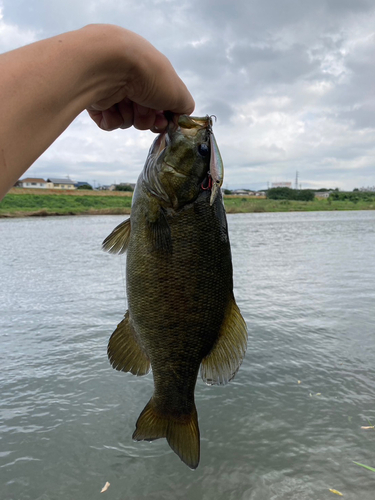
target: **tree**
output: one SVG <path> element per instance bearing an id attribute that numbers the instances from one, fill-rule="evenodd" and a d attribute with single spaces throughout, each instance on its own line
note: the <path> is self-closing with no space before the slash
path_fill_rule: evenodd
<path id="1" fill-rule="evenodd" d="M 307 201 L 313 201 L 315 196 L 313 191 L 308 189 L 302 190 L 296 190 L 285 187 L 278 187 L 276 188 L 270 188 L 267 192 L 267 198 L 271 199 L 280 200 L 292 200 Z"/>
<path id="2" fill-rule="evenodd" d="M 267 194 L 267 198 L 276 200 L 280 199 L 284 200 L 288 199 L 292 199 L 293 194 L 293 190 L 289 188 L 285 187 L 275 187 L 277 188 L 272 188 L 268 189 Z"/>
<path id="3" fill-rule="evenodd" d="M 133 192 L 134 190 L 135 189 L 131 186 L 127 184 L 118 184 L 120 185 L 116 185 L 115 190 L 118 191 Z"/>
<path id="4" fill-rule="evenodd" d="M 311 190 L 307 190 L 300 190 L 296 193 L 297 195 L 294 199 L 302 201 L 313 201 L 315 197 L 315 195 L 313 191 Z"/>

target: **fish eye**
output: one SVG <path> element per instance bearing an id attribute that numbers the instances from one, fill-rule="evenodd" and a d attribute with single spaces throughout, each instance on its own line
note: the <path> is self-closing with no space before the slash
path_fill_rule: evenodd
<path id="1" fill-rule="evenodd" d="M 203 143 L 198 146 L 198 152 L 202 157 L 206 157 L 209 153 L 209 149 L 207 145 L 208 144 Z"/>

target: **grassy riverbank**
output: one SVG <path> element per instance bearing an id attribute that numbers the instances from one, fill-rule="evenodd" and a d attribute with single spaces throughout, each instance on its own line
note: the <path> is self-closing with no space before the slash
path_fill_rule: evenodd
<path id="1" fill-rule="evenodd" d="M 77 190 L 73 191 L 36 189 L 32 190 L 13 188 L 0 203 L 0 217 L 13 217 L 59 215 L 108 214 L 129 214 L 131 205 L 131 193 L 123 192 L 93 191 Z M 225 206 L 227 213 L 250 213 L 273 212 L 308 211 L 355 210 L 370 210 L 375 209 L 375 201 L 360 201 L 315 199 L 311 202 L 284 200 L 271 200 L 263 198 L 231 196 L 224 197 Z"/>
<path id="2" fill-rule="evenodd" d="M 245 198 L 237 196 L 225 196 L 224 200 L 227 213 L 250 213 L 273 212 L 309 211 L 320 211 L 371 210 L 375 209 L 375 200 L 369 201 L 365 201 L 361 200 L 357 202 L 353 202 L 348 200 L 342 200 L 320 199 L 316 198 L 312 201 L 278 200 L 250 197 Z"/>
<path id="3" fill-rule="evenodd" d="M 78 190 L 71 191 L 65 190 L 47 190 L 39 189 L 31 190 L 14 188 L 10 191 L 0 203 L 0 217 L 44 216 L 51 215 L 70 215 L 93 214 L 129 214 L 132 200 L 131 193 L 117 192 L 106 192 Z"/>

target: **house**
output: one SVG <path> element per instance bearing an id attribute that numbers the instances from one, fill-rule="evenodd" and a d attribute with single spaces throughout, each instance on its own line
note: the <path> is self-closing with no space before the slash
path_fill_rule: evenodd
<path id="1" fill-rule="evenodd" d="M 232 190 L 232 194 L 235 195 L 250 195 L 254 193 L 247 191 L 249 190 L 240 189 L 236 189 L 238 190 Z"/>
<path id="2" fill-rule="evenodd" d="M 82 187 L 83 186 L 89 186 L 89 189 L 93 189 L 91 185 L 87 182 L 78 181 L 80 182 L 75 182 L 74 185 L 76 189 L 78 189 Z"/>
<path id="3" fill-rule="evenodd" d="M 314 193 L 315 197 L 319 198 L 326 199 L 328 198 L 332 191 L 319 191 Z"/>
<path id="4" fill-rule="evenodd" d="M 53 185 L 49 182 L 41 178 L 26 178 L 24 179 L 20 179 L 16 184 L 16 186 L 24 188 L 31 188 L 48 189 L 53 187 Z"/>
<path id="5" fill-rule="evenodd" d="M 67 189 L 72 190 L 76 189 L 75 186 L 75 182 L 70 179 L 68 177 L 64 179 L 52 178 L 48 178 L 47 181 L 48 182 L 52 183 L 52 188 L 55 189 Z"/>

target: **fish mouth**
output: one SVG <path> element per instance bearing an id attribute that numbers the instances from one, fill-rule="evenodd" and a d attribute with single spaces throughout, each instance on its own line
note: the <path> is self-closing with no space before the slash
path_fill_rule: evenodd
<path id="1" fill-rule="evenodd" d="M 212 207 L 223 183 L 224 173 L 224 167 L 220 152 L 214 135 L 212 130 L 213 122 L 212 117 L 207 115 L 203 117 L 198 117 L 186 115 L 180 115 L 172 114 L 168 116 L 169 122 L 165 136 L 159 138 L 159 146 L 160 150 L 168 144 L 171 139 L 172 135 L 178 131 L 186 136 L 194 137 L 201 129 L 206 129 L 210 135 L 210 162 L 208 175 L 211 179 L 210 186 L 211 191 L 210 204 Z"/>
<path id="2" fill-rule="evenodd" d="M 210 133 L 212 130 L 212 120 L 208 115 L 204 117 L 193 117 L 186 115 L 180 115 L 178 119 L 177 123 L 180 129 L 181 133 L 187 136 L 195 136 L 201 129 L 207 129 Z"/>

